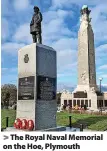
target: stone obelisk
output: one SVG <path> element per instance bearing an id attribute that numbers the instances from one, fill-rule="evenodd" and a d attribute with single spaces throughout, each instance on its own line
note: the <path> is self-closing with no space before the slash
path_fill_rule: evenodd
<path id="1" fill-rule="evenodd" d="M 80 26 L 78 34 L 78 81 L 76 89 L 74 90 L 72 94 L 68 93 L 63 93 L 61 96 L 61 104 L 65 104 L 67 100 L 68 101 L 73 104 L 72 105 L 72 106 L 79 105 L 77 106 L 83 107 L 84 105 L 88 107 L 88 109 L 96 111 L 98 111 L 99 106 L 100 106 L 102 101 L 104 100 L 103 95 L 104 94 L 101 94 L 97 86 L 96 81 L 96 72 L 95 61 L 95 57 L 94 38 L 94 34 L 92 29 L 91 22 L 90 13 L 91 11 L 89 10 L 87 5 L 83 5 L 82 9 L 81 10 Z"/>
<path id="2" fill-rule="evenodd" d="M 91 89 L 97 90 L 96 81 L 96 74 L 95 61 L 95 57 L 94 40 L 94 35 L 91 24 L 91 18 L 89 16 L 91 11 L 89 10 L 87 5 L 84 5 L 81 10 L 80 28 L 78 34 L 78 85 L 76 91 L 81 91 L 79 90 L 85 91 L 89 91 Z"/>

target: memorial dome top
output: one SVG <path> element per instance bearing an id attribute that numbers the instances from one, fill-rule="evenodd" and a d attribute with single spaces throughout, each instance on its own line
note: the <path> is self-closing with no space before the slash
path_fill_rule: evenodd
<path id="1" fill-rule="evenodd" d="M 87 5 L 83 5 L 82 8 L 83 9 L 88 8 L 88 6 Z"/>

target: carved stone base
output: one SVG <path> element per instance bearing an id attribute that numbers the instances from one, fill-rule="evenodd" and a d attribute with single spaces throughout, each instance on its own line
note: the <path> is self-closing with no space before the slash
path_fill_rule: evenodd
<path id="1" fill-rule="evenodd" d="M 77 88 L 72 92 L 74 93 L 80 91 L 88 92 L 91 91 L 93 92 L 94 90 L 94 92 L 99 91 L 98 87 L 93 85 L 92 86 L 88 85 L 77 85 Z"/>

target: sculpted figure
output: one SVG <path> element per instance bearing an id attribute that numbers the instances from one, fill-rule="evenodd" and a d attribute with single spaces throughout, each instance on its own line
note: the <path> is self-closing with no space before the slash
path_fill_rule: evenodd
<path id="1" fill-rule="evenodd" d="M 92 93 L 95 93 L 95 88 L 93 86 L 91 89 Z"/>
<path id="2" fill-rule="evenodd" d="M 33 42 L 34 43 L 38 42 L 36 43 L 42 43 L 41 29 L 42 15 L 38 7 L 36 6 L 34 6 L 34 14 L 31 21 L 30 26 L 30 33 L 32 34 Z"/>

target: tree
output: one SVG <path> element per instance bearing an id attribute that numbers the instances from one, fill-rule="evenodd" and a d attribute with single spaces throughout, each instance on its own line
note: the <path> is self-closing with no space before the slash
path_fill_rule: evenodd
<path id="1" fill-rule="evenodd" d="M 11 84 L 4 84 L 6 85 L 2 85 L 1 88 L 1 105 L 7 108 L 9 106 L 13 106 L 11 105 L 16 104 L 17 100 L 17 87 L 15 85 Z"/>

